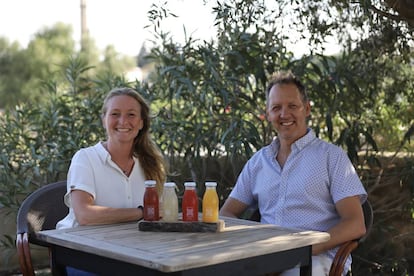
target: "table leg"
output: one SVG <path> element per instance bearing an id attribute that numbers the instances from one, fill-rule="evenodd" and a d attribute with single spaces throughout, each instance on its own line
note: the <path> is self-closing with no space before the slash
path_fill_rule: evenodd
<path id="1" fill-rule="evenodd" d="M 51 271 L 52 275 L 62 276 L 66 276 L 66 267 L 62 265 L 59 264 L 56 260 L 55 248 L 53 245 L 50 249 L 49 247 L 50 263 Z"/>
<path id="2" fill-rule="evenodd" d="M 312 276 L 312 246 L 309 246 L 309 264 L 305 266 L 301 266 L 300 269 L 300 276 Z"/>

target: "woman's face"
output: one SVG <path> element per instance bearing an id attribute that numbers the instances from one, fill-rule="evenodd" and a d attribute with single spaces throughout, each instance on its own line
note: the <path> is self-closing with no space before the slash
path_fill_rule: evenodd
<path id="1" fill-rule="evenodd" d="M 141 104 L 132 97 L 125 95 L 120 95 L 112 97 L 108 100 L 106 108 L 106 112 L 103 118 L 103 125 L 106 130 L 108 138 L 108 141 L 119 143 L 130 143 L 132 144 L 135 138 L 143 126 L 143 120 L 141 116 Z"/>

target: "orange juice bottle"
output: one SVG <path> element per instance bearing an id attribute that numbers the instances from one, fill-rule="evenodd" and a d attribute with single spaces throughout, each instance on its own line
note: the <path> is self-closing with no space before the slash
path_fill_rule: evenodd
<path id="1" fill-rule="evenodd" d="M 219 219 L 218 215 L 219 211 L 219 201 L 218 196 L 216 190 L 217 183 L 215 182 L 207 182 L 205 183 L 206 189 L 203 197 L 202 208 L 202 221 L 205 222 L 213 223 L 218 221 Z"/>

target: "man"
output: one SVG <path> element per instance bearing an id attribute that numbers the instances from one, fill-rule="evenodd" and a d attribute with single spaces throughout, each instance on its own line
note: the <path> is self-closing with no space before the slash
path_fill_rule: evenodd
<path id="1" fill-rule="evenodd" d="M 250 206 L 257 204 L 261 215 L 261 222 L 275 224 L 280 226 L 328 232 L 331 236 L 330 241 L 312 246 L 313 275 L 328 275 L 330 267 L 338 246 L 346 241 L 360 237 L 366 232 L 361 204 L 368 198 L 366 192 L 352 164 L 344 151 L 337 146 L 317 138 L 314 132 L 307 125 L 307 118 L 310 114 L 311 107 L 305 88 L 297 78 L 290 72 L 282 72 L 273 75 L 266 91 L 266 117 L 277 133 L 277 137 L 267 146 L 258 151 L 246 164 L 238 178 L 237 183 L 219 212 L 223 216 L 238 217 Z M 295 268 L 282 273 L 282 275 L 299 275 L 299 269 Z M 350 268 L 351 262 L 349 257 L 345 267 L 345 272 Z"/>

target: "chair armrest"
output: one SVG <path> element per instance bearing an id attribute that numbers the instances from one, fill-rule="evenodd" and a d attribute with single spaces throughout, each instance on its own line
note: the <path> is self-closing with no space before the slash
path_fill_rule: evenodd
<path id="1" fill-rule="evenodd" d="M 353 241 L 348 241 L 341 245 L 336 254 L 331 266 L 329 276 L 342 276 L 343 271 L 345 263 L 348 257 L 354 249 L 355 250 L 358 246 L 358 241 L 356 240 L 351 240 Z"/>

